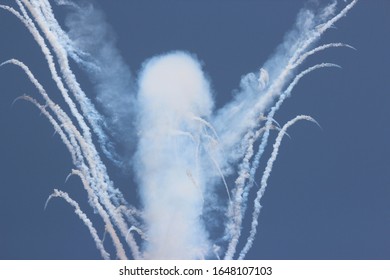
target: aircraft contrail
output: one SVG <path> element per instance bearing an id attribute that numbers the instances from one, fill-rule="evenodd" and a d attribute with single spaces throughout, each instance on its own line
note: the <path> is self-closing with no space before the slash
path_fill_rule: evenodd
<path id="1" fill-rule="evenodd" d="M 125 62 L 115 44 L 109 24 L 105 22 L 103 13 L 90 4 L 76 3 L 69 0 L 55 0 L 56 4 L 69 6 L 67 33 L 56 19 L 49 0 L 15 0 L 16 7 L 0 5 L 1 9 L 14 15 L 27 29 L 43 53 L 50 75 L 67 106 L 61 106 L 49 95 L 44 86 L 33 74 L 34 70 L 18 59 L 12 58 L 2 63 L 0 67 L 16 66 L 21 69 L 38 92 L 39 96 L 23 95 L 14 100 L 26 100 L 38 108 L 51 124 L 70 154 L 74 166 L 68 177 L 74 175 L 80 179 L 90 205 L 103 221 L 105 231 L 101 235 L 79 204 L 63 191 L 55 189 L 45 205 L 54 197 L 60 197 L 68 203 L 88 229 L 102 258 L 108 259 L 114 256 L 118 259 L 244 259 L 252 246 L 257 234 L 261 204 L 283 137 L 291 126 L 302 119 L 317 123 L 311 116 L 299 115 L 280 127 L 275 119 L 275 115 L 303 77 L 315 70 L 341 66 L 325 62 L 299 70 L 307 58 L 330 48 L 355 48 L 343 42 L 329 43 L 315 46 L 324 32 L 347 14 L 356 4 L 358 0 L 352 0 L 339 10 L 336 1 L 316 10 L 301 9 L 295 24 L 275 53 L 256 71 L 242 76 L 239 90 L 233 99 L 218 109 L 214 102 L 210 81 L 196 55 L 183 51 L 173 51 L 147 59 L 137 75 L 132 75 L 131 68 Z M 140 198 L 140 210 L 130 204 L 111 179 L 105 164 L 104 159 L 111 160 L 117 167 L 129 171 L 136 181 Z M 85 93 L 70 65 L 72 60 L 92 81 L 95 95 Z M 257 172 L 261 162 L 267 153 L 268 142 L 274 129 L 278 132 L 263 173 Z M 114 252 L 105 249 L 106 234 L 110 237 Z M 250 229 L 243 229 L 244 218 L 251 222 Z M 127 150 L 123 155 L 118 152 L 118 146 L 125 146 Z M 99 103 L 102 113 L 96 109 L 94 102 Z M 255 179 L 260 175 L 261 179 L 258 186 Z"/>

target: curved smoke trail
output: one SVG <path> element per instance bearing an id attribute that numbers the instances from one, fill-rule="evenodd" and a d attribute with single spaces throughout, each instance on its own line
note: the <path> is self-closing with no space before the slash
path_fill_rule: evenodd
<path id="1" fill-rule="evenodd" d="M 241 79 L 239 92 L 232 101 L 220 108 L 215 108 L 209 83 L 196 56 L 183 51 L 172 52 L 149 59 L 144 64 L 138 78 L 134 77 L 115 46 L 110 26 L 105 22 L 103 13 L 90 4 L 76 4 L 69 0 L 56 0 L 57 4 L 66 6 L 71 10 L 66 20 L 67 32 L 61 27 L 48 0 L 14 0 L 18 9 L 2 4 L 0 8 L 14 15 L 29 31 L 43 53 L 51 76 L 67 107 L 63 108 L 52 99 L 27 65 L 16 59 L 8 59 L 1 66 L 11 64 L 20 68 L 39 92 L 38 98 L 26 95 L 16 98 L 33 103 L 49 121 L 70 153 L 74 167 L 69 176 L 74 175 L 80 179 L 88 197 L 89 204 L 101 218 L 104 224 L 104 237 L 108 234 L 114 246 L 115 254 L 109 253 L 92 222 L 78 204 L 66 193 L 56 189 L 48 199 L 59 197 L 64 199 L 87 227 L 102 257 L 107 260 L 113 254 L 119 259 L 164 259 L 245 258 L 255 239 L 261 207 L 260 201 L 264 194 L 284 135 L 289 127 L 301 120 L 314 121 L 311 117 L 300 115 L 280 127 L 274 118 L 286 98 L 290 97 L 295 86 L 306 75 L 318 69 L 340 66 L 330 63 L 321 63 L 297 72 L 307 58 L 329 48 L 352 47 L 343 43 L 330 43 L 315 47 L 322 34 L 343 17 L 358 1 L 354 0 L 338 11 L 336 0 L 317 10 L 303 9 L 298 15 L 296 23 L 276 52 L 260 69 L 258 73 L 248 73 Z M 141 199 L 141 209 L 137 209 L 126 201 L 120 190 L 113 185 L 100 152 L 122 168 L 132 161 Z M 70 66 L 72 59 L 91 79 L 96 95 L 94 99 L 89 99 Z M 273 129 L 279 130 L 273 148 L 258 186 L 255 182 L 259 165 L 265 153 Z M 252 209 L 251 225 L 247 239 L 242 238 L 243 223 L 248 209 Z M 258 187 L 252 208 L 248 202 L 254 185 Z M 236 250 L 240 243 L 244 244 L 240 251 Z M 219 235 L 215 237 L 215 227 Z"/>

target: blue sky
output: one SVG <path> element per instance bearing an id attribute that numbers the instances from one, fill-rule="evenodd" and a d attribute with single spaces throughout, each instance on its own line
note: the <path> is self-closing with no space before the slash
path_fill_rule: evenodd
<path id="1" fill-rule="evenodd" d="M 249 259 L 390 259 L 390 126 L 390 82 L 388 78 L 390 59 L 389 51 L 390 2 L 386 0 L 361 0 L 351 12 L 324 35 L 320 43 L 343 42 L 353 46 L 358 50 L 342 49 L 327 50 L 309 59 L 303 67 L 322 62 L 332 62 L 341 65 L 342 69 L 321 70 L 304 78 L 276 116 L 277 122 L 284 123 L 298 114 L 309 114 L 320 123 L 322 130 L 306 122 L 295 125 L 289 132 L 291 139 L 284 140 L 265 195 L 256 242 L 248 255 Z M 242 75 L 258 69 L 271 56 L 286 32 L 291 29 L 298 12 L 308 1 L 228 0 L 189 1 L 179 0 L 133 1 L 117 0 L 113 1 L 96 1 L 116 35 L 118 48 L 135 76 L 146 58 L 174 50 L 186 50 L 197 55 L 211 81 L 218 107 L 230 100 L 232 91 L 237 88 Z M 72 167 L 70 157 L 48 122 L 32 105 L 20 101 L 11 106 L 14 99 L 24 93 L 35 94 L 34 89 L 19 69 L 9 66 L 0 68 L 0 124 L 2 128 L 0 151 L 0 190 L 0 259 L 94 259 L 100 257 L 88 232 L 67 204 L 60 200 L 53 200 L 43 212 L 44 203 L 55 187 L 65 190 L 87 207 L 84 191 L 75 177 L 63 184 Z M 54 96 L 58 94 L 48 72 L 43 56 L 29 34 L 17 20 L 6 12 L 0 11 L 0 61 L 15 57 L 30 65 L 40 80 Z M 109 165 L 110 175 L 130 201 L 137 201 L 136 187 L 129 177 Z M 87 92 L 93 92 L 83 73 L 73 68 Z M 61 23 L 66 15 L 63 8 L 56 8 L 55 12 Z M 16 6 L 11 0 L 1 2 Z"/>

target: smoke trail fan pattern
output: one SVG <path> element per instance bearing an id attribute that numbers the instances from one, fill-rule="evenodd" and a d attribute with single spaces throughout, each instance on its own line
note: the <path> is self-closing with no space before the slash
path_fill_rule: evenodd
<path id="1" fill-rule="evenodd" d="M 286 36 L 274 55 L 256 72 L 242 76 L 239 91 L 232 100 L 221 108 L 216 108 L 209 83 L 196 56 L 183 51 L 177 51 L 151 58 L 144 63 L 138 77 L 134 78 L 115 47 L 102 13 L 89 4 L 80 5 L 66 0 L 56 0 L 57 4 L 66 6 L 72 11 L 66 20 L 67 32 L 62 28 L 55 18 L 52 7 L 48 0 L 15 0 L 17 8 L 0 4 L 0 8 L 14 15 L 28 30 L 44 54 L 51 75 L 68 108 L 62 108 L 52 99 L 27 65 L 13 58 L 0 65 L 12 64 L 20 68 L 39 92 L 39 97 L 24 95 L 18 98 L 34 104 L 51 124 L 71 155 L 74 167 L 69 176 L 78 176 L 88 196 L 89 204 L 100 217 L 105 225 L 104 233 L 98 231 L 78 203 L 65 192 L 55 189 L 46 202 L 45 208 L 52 198 L 59 197 L 67 202 L 87 227 L 102 258 L 135 259 L 244 259 L 256 237 L 261 206 L 260 202 L 265 190 L 283 138 L 289 127 L 302 120 L 318 123 L 309 116 L 299 115 L 281 126 L 274 120 L 275 114 L 300 80 L 314 70 L 340 66 L 330 63 L 321 63 L 302 70 L 298 70 L 308 57 L 329 48 L 352 47 L 343 43 L 330 43 L 315 47 L 320 37 L 350 10 L 358 1 L 354 0 L 340 8 L 336 1 L 316 10 L 302 9 L 297 18 L 295 26 Z M 122 168 L 131 161 L 141 199 L 140 210 L 129 204 L 110 178 L 103 160 L 103 156 Z M 100 114 L 81 87 L 70 66 L 70 58 L 88 75 L 95 87 Z M 272 131 L 278 132 L 259 184 L 255 179 Z M 101 236 L 108 234 L 114 246 L 114 254 L 108 252 Z M 244 217 L 252 221 L 247 232 L 242 230 Z M 133 154 L 129 157 L 118 151 L 121 144 Z M 253 204 L 249 198 L 255 193 Z"/>

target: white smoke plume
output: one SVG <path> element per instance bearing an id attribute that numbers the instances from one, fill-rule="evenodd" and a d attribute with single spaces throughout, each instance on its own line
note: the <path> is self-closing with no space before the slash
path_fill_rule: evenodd
<path id="1" fill-rule="evenodd" d="M 200 162 L 204 161 L 203 145 L 205 129 L 204 124 L 194 118 L 209 118 L 213 105 L 209 86 L 203 75 L 201 67 L 196 60 L 189 55 L 181 52 L 176 52 L 152 59 L 146 63 L 140 77 L 139 85 L 138 102 L 140 111 L 139 122 L 139 145 L 137 151 L 137 168 L 144 205 L 148 236 L 148 246 L 146 250 L 146 257 L 162 259 L 189 259 L 198 258 L 207 253 L 208 244 L 206 232 L 201 222 L 203 199 L 202 195 L 206 187 L 204 179 L 205 170 L 201 169 Z M 160 166 L 166 166 L 162 171 Z"/>

